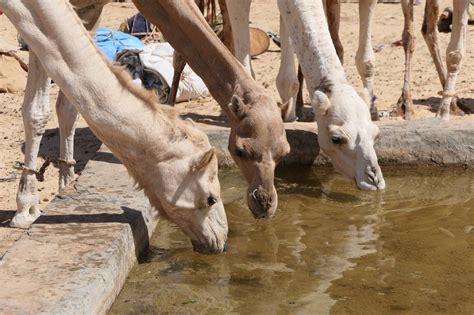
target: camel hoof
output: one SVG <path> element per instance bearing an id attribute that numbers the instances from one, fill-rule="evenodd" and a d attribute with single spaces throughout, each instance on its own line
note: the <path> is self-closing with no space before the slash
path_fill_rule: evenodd
<path id="1" fill-rule="evenodd" d="M 10 227 L 14 228 L 27 229 L 28 229 L 35 220 L 41 215 L 41 211 L 40 211 L 36 209 L 34 211 L 28 212 L 21 212 L 16 214 L 10 223 Z"/>

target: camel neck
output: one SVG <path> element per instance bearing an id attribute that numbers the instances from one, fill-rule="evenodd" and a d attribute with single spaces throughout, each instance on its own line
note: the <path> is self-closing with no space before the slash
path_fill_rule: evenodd
<path id="1" fill-rule="evenodd" d="M 38 55 L 45 70 L 59 86 L 69 100 L 73 101 L 74 105 L 93 130 L 100 133 L 102 140 L 106 143 L 112 138 L 129 143 L 143 138 L 143 130 L 140 126 L 157 122 L 156 117 L 161 112 L 155 110 L 156 115 L 144 99 L 130 91 L 124 81 L 113 71 L 108 63 L 95 46 L 69 4 L 62 1 L 46 1 L 18 2 L 13 1 L 0 5 L 7 15 L 18 28 L 20 33 L 28 43 L 34 53 Z M 169 124 L 163 124 L 154 128 L 168 128 Z"/>
<path id="2" fill-rule="evenodd" d="M 342 84 L 347 82 L 345 74 L 341 63 L 338 57 L 330 36 L 322 2 L 320 1 L 290 1 L 279 1 L 280 12 L 285 20 L 288 31 L 293 41 L 298 59 L 302 65 L 302 71 L 305 77 L 310 92 L 319 89 L 324 89 L 320 87 L 326 83 L 335 84 Z"/>
<path id="3" fill-rule="evenodd" d="M 211 94 L 226 112 L 228 108 L 228 104 L 233 94 L 239 94 L 243 91 L 250 91 L 261 92 L 261 87 L 256 83 L 213 32 L 192 0 L 163 0 L 159 1 L 149 0 L 134 0 L 135 5 L 146 17 L 149 21 L 158 26 L 172 46 L 176 48 L 192 68 L 205 82 Z M 181 20 L 179 24 L 175 23 L 177 19 Z"/>

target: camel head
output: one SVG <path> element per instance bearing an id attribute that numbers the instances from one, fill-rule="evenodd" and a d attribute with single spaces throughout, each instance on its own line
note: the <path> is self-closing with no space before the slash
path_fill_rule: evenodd
<path id="1" fill-rule="evenodd" d="M 274 184 L 274 172 L 277 164 L 290 150 L 281 116 L 281 112 L 274 101 L 266 95 L 262 94 L 255 95 L 244 95 L 243 99 L 236 95 L 233 96 L 229 105 L 230 119 L 232 125 L 228 148 L 232 157 L 242 172 L 248 184 L 246 197 L 247 203 L 255 218 L 265 218 L 273 216 L 277 208 L 278 198 Z"/>
<path id="2" fill-rule="evenodd" d="M 375 190 L 384 189 L 385 183 L 374 148 L 374 143 L 379 134 L 379 128 L 371 120 L 369 110 L 367 105 L 349 84 L 329 85 L 327 84 L 313 93 L 312 104 L 318 126 L 318 139 L 320 147 L 325 154 L 329 156 L 333 164 L 337 170 L 354 181 L 358 188 L 364 190 Z"/>
<path id="3" fill-rule="evenodd" d="M 226 244 L 228 228 L 226 215 L 220 193 L 220 184 L 218 178 L 218 164 L 216 155 L 208 140 L 207 136 L 201 131 L 180 120 L 175 120 L 173 123 L 178 130 L 173 136 L 174 140 L 167 145 L 173 150 L 165 152 L 157 150 L 157 154 L 164 154 L 166 158 L 160 158 L 160 162 L 156 165 L 157 171 L 147 175 L 151 183 L 151 189 L 145 188 L 145 192 L 155 207 L 159 210 L 161 215 L 178 225 L 191 239 L 194 250 L 201 253 L 219 253 L 226 250 Z"/>

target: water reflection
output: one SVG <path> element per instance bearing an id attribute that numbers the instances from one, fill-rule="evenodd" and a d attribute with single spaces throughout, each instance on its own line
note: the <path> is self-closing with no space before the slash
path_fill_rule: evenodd
<path id="1" fill-rule="evenodd" d="M 389 189 L 378 193 L 358 191 L 345 179 L 329 170 L 299 170 L 279 170 L 276 183 L 280 198 L 279 210 L 273 220 L 254 221 L 244 202 L 245 183 L 235 171 L 225 172 L 220 178 L 229 221 L 229 250 L 225 255 L 209 256 L 194 253 L 186 237 L 175 227 L 165 222 L 160 223 L 152 241 L 152 247 L 145 263 L 135 268 L 110 313 L 128 314 L 170 312 L 220 313 L 309 313 L 387 311 L 401 310 L 414 312 L 455 311 L 469 313 L 474 309 L 474 198 L 474 173 L 460 170 L 384 170 Z"/>

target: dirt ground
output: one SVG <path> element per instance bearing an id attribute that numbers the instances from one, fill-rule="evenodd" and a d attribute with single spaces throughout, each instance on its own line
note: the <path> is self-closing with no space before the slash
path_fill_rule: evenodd
<path id="1" fill-rule="evenodd" d="M 378 110 L 390 110 L 396 103 L 400 95 L 403 78 L 404 64 L 403 48 L 390 45 L 401 38 L 403 22 L 400 4 L 378 4 L 374 23 L 373 44 L 380 50 L 376 54 L 375 92 L 378 98 Z M 23 127 L 21 115 L 22 92 L 17 94 L 0 94 L 0 226 L 3 218 L 9 217 L 16 208 L 15 197 L 21 171 L 14 168 L 15 164 L 23 160 Z M 417 31 L 417 47 L 414 55 L 412 81 L 412 94 L 414 99 L 417 119 L 435 116 L 430 108 L 437 105 L 440 99 L 438 93 L 441 87 L 436 72 L 421 34 Z M 358 38 L 358 13 L 357 4 L 342 4 L 341 38 L 345 48 L 345 66 L 349 79 L 360 92 L 361 84 L 354 62 Z M 274 98 L 279 99 L 275 84 L 275 78 L 278 70 L 280 54 L 278 47 L 272 44 L 269 51 L 257 57 L 253 62 L 257 81 L 265 87 Z M 277 8 L 274 0 L 260 0 L 253 3 L 251 16 L 252 26 L 261 28 L 266 31 L 279 32 L 279 21 Z M 468 39 L 467 52 L 458 81 L 457 87 L 463 97 L 472 100 L 474 96 L 474 87 L 472 73 L 474 73 L 474 26 L 469 26 L 467 35 Z M 79 119 L 75 152 L 79 173 L 83 168 L 85 163 L 98 148 L 100 144 L 91 133 L 82 119 Z M 47 157 L 57 157 L 58 148 L 57 119 L 53 109 L 59 89 L 54 85 L 50 100 L 52 112 L 44 140 L 41 147 L 38 169 Z M 107 6 L 101 25 L 116 29 L 125 18 L 135 13 L 136 9 L 129 3 L 115 3 Z M 50 167 L 46 172 L 44 181 L 37 184 L 37 189 L 40 195 L 41 207 L 44 208 L 57 192 L 57 169 Z M 220 108 L 212 98 L 180 104 L 176 107 L 185 114 L 191 112 L 218 116 Z M 12 44 L 16 42 L 16 31 L 3 14 L 0 18 L 0 36 Z M 418 31 L 421 27 L 423 6 L 416 6 L 415 11 L 415 26 Z M 443 52 L 449 40 L 450 34 L 440 34 Z M 452 117 L 452 124 L 461 119 L 474 120 L 472 116 Z M 451 1 L 441 0 L 443 7 L 448 5 Z M 383 118 L 383 120 L 391 120 L 399 118 Z M 22 53 L 23 58 L 27 59 L 27 55 Z M 305 100 L 309 101 L 306 91 Z M 0 239 L 3 231 L 0 227 Z M 14 239 L 15 235 L 9 237 Z"/>

